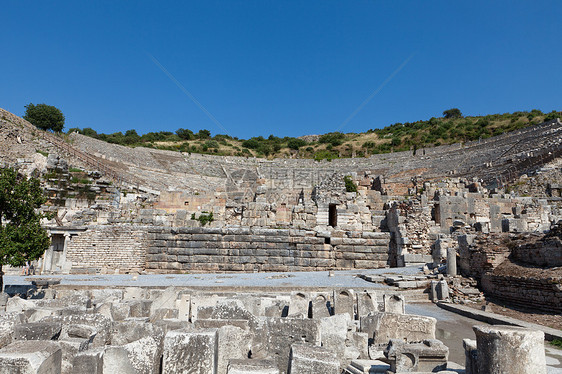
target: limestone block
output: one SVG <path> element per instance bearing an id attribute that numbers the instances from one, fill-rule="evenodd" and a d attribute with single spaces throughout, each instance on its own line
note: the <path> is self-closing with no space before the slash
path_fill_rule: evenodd
<path id="1" fill-rule="evenodd" d="M 14 326 L 14 340 L 57 340 L 61 333 L 62 327 L 61 323 L 53 322 L 39 322 L 35 323 L 18 324 Z"/>
<path id="2" fill-rule="evenodd" d="M 14 312 L 19 313 L 29 309 L 34 309 L 36 306 L 35 302 L 31 300 L 28 300 L 22 299 L 18 296 L 14 296 L 14 297 L 9 298 L 6 303 L 6 311 L 7 313 Z"/>
<path id="3" fill-rule="evenodd" d="M 157 309 L 165 308 L 172 309 L 176 307 L 176 300 L 178 296 L 178 290 L 173 287 L 168 287 L 157 297 L 153 301 L 150 312 L 151 316 Z"/>
<path id="4" fill-rule="evenodd" d="M 17 324 L 26 323 L 25 315 L 22 313 L 10 312 L 12 313 L 0 313 L 0 349 L 12 343 L 14 330 L 14 326 Z"/>
<path id="5" fill-rule="evenodd" d="M 277 365 L 281 373 L 286 373 L 289 357 L 291 344 L 304 342 L 316 345 L 320 345 L 320 333 L 319 322 L 313 319 L 281 318 L 265 318 L 264 331 L 259 334 L 261 338 L 261 349 L 267 352 L 269 357 L 276 357 Z"/>
<path id="6" fill-rule="evenodd" d="M 131 308 L 130 304 L 126 303 L 112 303 L 110 308 L 111 318 L 115 321 L 121 321 L 129 317 L 130 315 Z"/>
<path id="7" fill-rule="evenodd" d="M 325 348 L 308 344 L 293 344 L 291 347 L 288 374 L 315 374 L 319 373 L 332 374 L 338 374 L 341 372 L 340 367 L 340 363 L 336 357 L 335 353 Z"/>
<path id="8" fill-rule="evenodd" d="M 389 344 L 385 351 L 385 355 L 390 361 L 391 371 L 396 373 L 401 372 L 438 372 L 447 368 L 448 352 L 448 347 L 438 340 L 425 340 L 420 343 L 409 343 L 399 339 L 391 339 Z"/>
<path id="9" fill-rule="evenodd" d="M 129 359 L 127 351 L 124 347 L 112 346 L 107 346 L 104 348 L 103 359 L 103 373 L 111 374 L 115 373 L 124 374 L 136 374 L 135 368 L 132 365 Z"/>
<path id="10" fill-rule="evenodd" d="M 111 345 L 121 346 L 135 341 L 147 336 L 155 338 L 159 341 L 163 339 L 164 333 L 162 328 L 141 319 L 128 319 L 130 320 L 119 322 L 114 322 L 111 333 Z"/>
<path id="11" fill-rule="evenodd" d="M 403 295 L 395 294 L 383 294 L 383 311 L 388 313 L 405 314 L 405 300 Z"/>
<path id="12" fill-rule="evenodd" d="M 328 297 L 327 295 L 319 294 L 313 299 L 312 304 L 312 317 L 315 318 L 320 318 L 329 317 L 330 315 L 330 311 L 328 305 Z"/>
<path id="13" fill-rule="evenodd" d="M 378 311 L 378 306 L 376 298 L 376 294 L 373 292 L 369 292 L 365 291 L 357 294 L 357 312 L 358 318 L 368 315 L 369 313 Z"/>
<path id="14" fill-rule="evenodd" d="M 110 344 L 111 338 L 111 329 L 112 323 L 110 319 L 100 314 L 94 314 L 73 315 L 61 316 L 54 316 L 45 318 L 42 322 L 59 322 L 64 326 L 68 326 L 77 324 L 80 325 L 86 325 L 94 328 L 96 332 L 92 342 L 92 347 L 98 347 Z"/>
<path id="15" fill-rule="evenodd" d="M 309 297 L 305 294 L 301 292 L 292 292 L 290 301 L 289 306 L 288 317 L 300 317 L 307 318 L 309 310 Z"/>
<path id="16" fill-rule="evenodd" d="M 338 290 L 340 291 L 334 290 L 334 314 L 341 314 L 345 313 L 349 315 L 351 319 L 355 319 L 355 305 L 354 294 L 353 290 Z"/>
<path id="17" fill-rule="evenodd" d="M 475 340 L 467 339 L 463 339 L 463 345 L 465 352 L 465 374 L 478 374 L 478 369 L 477 365 L 478 361 L 477 362 L 478 356 L 477 345 Z"/>
<path id="18" fill-rule="evenodd" d="M 59 344 L 55 342 L 45 341 L 16 341 L 0 350 L 0 374 L 43 374 L 60 373 L 61 369 L 61 364 L 62 352 Z"/>
<path id="19" fill-rule="evenodd" d="M 126 352 L 131 365 L 135 370 L 137 374 L 145 374 L 160 373 L 160 361 L 163 351 L 163 334 L 159 335 L 153 335 L 145 336 L 123 346 Z"/>
<path id="20" fill-rule="evenodd" d="M 402 339 L 407 342 L 414 342 L 429 339 L 435 339 L 436 318 L 415 315 L 399 314 L 382 312 L 384 313 L 374 313 L 361 318 L 360 328 L 362 332 L 367 333 L 371 344 L 385 345 L 392 339 Z"/>
<path id="21" fill-rule="evenodd" d="M 79 353 L 74 357 L 71 372 L 73 374 L 82 374 L 86 373 L 93 374 L 103 374 L 103 364 L 104 348 L 96 348 L 98 349 L 87 350 Z"/>
<path id="22" fill-rule="evenodd" d="M 279 374 L 279 369 L 277 369 L 275 362 L 271 360 L 269 360 L 239 359 L 241 360 L 230 360 L 228 366 L 227 374 Z"/>
<path id="23" fill-rule="evenodd" d="M 495 374 L 546 374 L 546 366 L 544 344 L 544 332 L 537 330 L 532 330 L 519 327 L 498 325 L 494 326 L 478 325 L 473 327 L 476 337 L 478 353 L 478 373 Z"/>
<path id="24" fill-rule="evenodd" d="M 243 359 L 247 358 L 251 348 L 252 337 L 250 332 L 248 329 L 244 329 L 234 326 L 226 325 L 219 328 L 218 332 L 217 355 L 217 374 L 226 374 L 228 366 L 230 360 L 235 359 Z"/>
<path id="25" fill-rule="evenodd" d="M 80 338 L 65 338 L 57 340 L 60 345 L 62 351 L 61 370 L 61 374 L 68 374 L 72 372 L 72 367 L 75 356 L 80 352 L 87 350 L 89 346 L 90 342 L 89 340 Z"/>
<path id="26" fill-rule="evenodd" d="M 319 319 L 319 324 L 321 340 L 321 345 L 335 352 L 341 364 L 344 365 L 347 359 L 345 350 L 348 333 L 348 327 L 351 322 L 351 319 L 347 313 L 339 314 L 332 316 Z"/>
<path id="27" fill-rule="evenodd" d="M 201 330 L 179 330 L 169 331 L 166 335 L 164 341 L 163 368 L 162 374 L 189 374 L 193 373 L 202 374 L 216 374 L 217 362 L 217 349 L 218 329 L 203 329 Z"/>

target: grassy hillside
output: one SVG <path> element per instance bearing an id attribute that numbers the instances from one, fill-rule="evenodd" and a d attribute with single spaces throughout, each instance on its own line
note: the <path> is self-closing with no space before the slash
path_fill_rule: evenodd
<path id="1" fill-rule="evenodd" d="M 365 133 L 343 133 L 335 132 L 317 136 L 306 136 L 299 138 L 287 137 L 281 138 L 271 135 L 267 138 L 255 137 L 246 140 L 226 135 L 213 135 L 207 130 L 200 130 L 196 133 L 187 129 L 179 129 L 174 133 L 165 131 L 149 133 L 139 136 L 135 130 L 129 130 L 125 133 L 101 134 L 90 128 L 71 128 L 68 133 L 75 131 L 85 135 L 112 143 L 134 147 L 139 146 L 185 152 L 224 155 L 267 157 L 284 157 L 313 158 L 318 160 L 345 157 L 367 157 L 372 154 L 411 150 L 427 147 L 482 139 L 541 123 L 547 120 L 562 117 L 562 112 L 553 111 L 547 114 L 536 109 L 529 112 L 520 112 L 471 117 L 462 117 L 459 112 L 445 111 L 446 117 L 432 118 L 428 120 L 409 123 L 398 123 L 379 129 L 369 130 Z"/>

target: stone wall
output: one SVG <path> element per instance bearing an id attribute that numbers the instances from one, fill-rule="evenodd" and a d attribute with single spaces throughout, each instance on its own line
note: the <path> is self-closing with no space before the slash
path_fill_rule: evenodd
<path id="1" fill-rule="evenodd" d="M 266 229 L 233 227 L 225 228 L 150 228 L 148 236 L 150 243 L 146 260 L 146 269 L 150 272 L 166 272 L 175 273 L 201 271 L 307 271 L 339 269 L 359 269 L 383 267 L 387 265 L 389 248 L 390 234 L 382 232 L 346 232 L 342 231 L 320 232 L 291 229 Z"/>
<path id="2" fill-rule="evenodd" d="M 144 269 L 146 261 L 146 249 L 148 245 L 147 239 L 148 235 L 146 227 L 124 225 L 122 226 L 99 226 L 91 227 L 86 231 L 72 238 L 68 246 L 66 256 L 66 260 L 72 263 L 72 267 L 71 272 L 78 273 L 88 272 L 105 273 L 112 273 L 117 270 L 120 272 L 139 271 Z"/>
<path id="3" fill-rule="evenodd" d="M 481 284 L 484 291 L 495 298 L 507 302 L 512 305 L 555 313 L 562 313 L 562 277 L 545 277 L 539 274 L 532 276 L 503 275 L 491 273 L 482 276 Z"/>

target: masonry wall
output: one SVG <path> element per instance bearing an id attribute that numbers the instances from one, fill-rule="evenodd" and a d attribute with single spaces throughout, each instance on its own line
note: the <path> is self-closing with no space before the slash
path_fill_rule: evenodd
<path id="1" fill-rule="evenodd" d="M 67 249 L 66 259 L 72 263 L 72 267 L 71 272 L 76 273 L 92 272 L 111 273 L 117 269 L 121 272 L 144 269 L 146 261 L 146 252 L 148 245 L 148 234 L 146 228 L 135 226 L 123 225 L 125 226 L 102 226 L 90 227 L 88 230 L 73 238 L 70 242 Z"/>
<path id="2" fill-rule="evenodd" d="M 310 271 L 336 269 L 358 269 L 383 267 L 387 266 L 390 234 L 383 232 L 355 232 L 333 231 L 322 234 L 313 231 L 286 229 L 265 229 L 236 227 L 222 228 L 184 228 L 149 228 L 149 245 L 146 260 L 146 269 L 150 272 L 167 272 L 171 273 L 217 271 Z"/>
<path id="3" fill-rule="evenodd" d="M 531 308 L 544 311 L 558 313 L 562 313 L 562 278 L 519 277 L 515 276 L 497 275 L 492 273 L 482 275 L 482 287 L 486 293 L 498 299 L 506 301 L 511 304 L 526 308 Z"/>

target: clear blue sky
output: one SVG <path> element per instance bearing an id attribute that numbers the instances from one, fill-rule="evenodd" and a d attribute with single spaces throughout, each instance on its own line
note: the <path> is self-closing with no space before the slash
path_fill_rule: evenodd
<path id="1" fill-rule="evenodd" d="M 66 127 L 91 127 L 100 132 L 110 133 L 135 128 L 140 134 L 152 131 L 174 131 L 178 128 L 209 129 L 213 134 L 225 133 L 242 138 L 261 135 L 296 136 L 334 131 L 359 132 L 392 124 L 440 116 L 443 110 L 458 106 L 466 116 L 536 109 L 547 111 L 562 109 L 562 1 L 334 1 L 250 0 L 198 1 L 36 1 L 4 0 L 2 6 L 0 106 L 21 116 L 29 102 L 50 104 L 60 108 L 66 116 Z M 154 61 L 153 56 L 217 121 L 212 120 Z"/>

